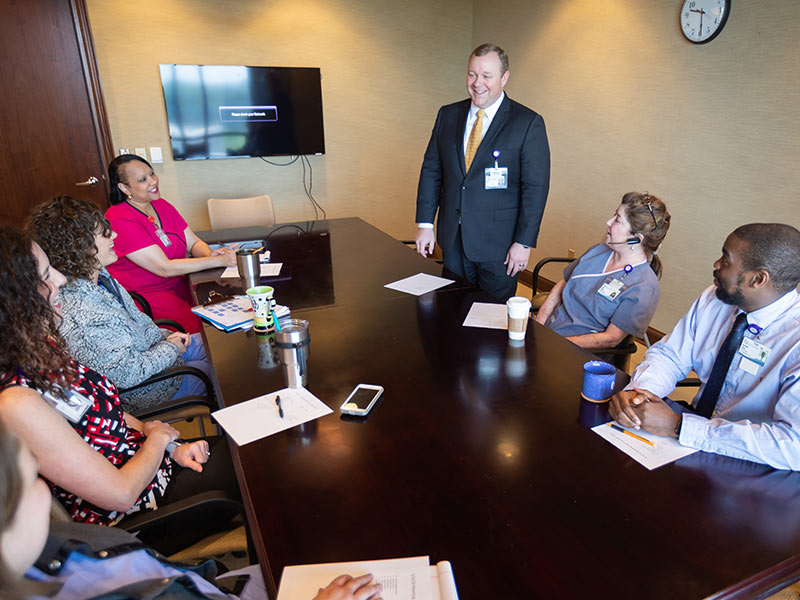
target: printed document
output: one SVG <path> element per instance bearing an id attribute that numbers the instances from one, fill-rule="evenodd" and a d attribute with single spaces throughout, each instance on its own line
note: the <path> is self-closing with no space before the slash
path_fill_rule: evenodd
<path id="1" fill-rule="evenodd" d="M 318 418 L 333 412 L 328 406 L 304 388 L 296 389 L 285 388 L 276 392 L 271 393 L 213 412 L 212 416 L 233 439 L 240 446 Z M 284 413 L 282 418 L 276 399 L 280 395 L 280 407 Z"/>
<path id="2" fill-rule="evenodd" d="M 419 296 L 455 282 L 453 280 L 422 273 L 417 274 L 388 284 L 387 283 L 384 287 L 413 295 Z"/>
<path id="3" fill-rule="evenodd" d="M 592 428 L 593 431 L 624 452 L 648 469 L 652 470 L 681 458 L 697 452 L 697 449 L 681 446 L 675 438 L 658 436 L 638 430 L 628 430 L 633 434 L 649 441 L 651 445 L 626 433 L 618 431 L 611 427 L 609 422 Z"/>
<path id="4" fill-rule="evenodd" d="M 375 581 L 383 587 L 379 595 L 385 600 L 459 600 L 450 563 L 444 560 L 435 565 L 430 565 L 429 556 L 407 558 L 369 561 L 288 566 L 284 568 L 280 582 L 277 600 L 308 600 L 316 595 L 319 589 L 327 586 L 333 579 L 342 574 L 348 574 L 355 577 L 372 572 Z"/>
<path id="5" fill-rule="evenodd" d="M 462 325 L 466 327 L 474 327 L 507 330 L 507 308 L 505 304 L 486 303 L 474 302 L 466 318 Z"/>

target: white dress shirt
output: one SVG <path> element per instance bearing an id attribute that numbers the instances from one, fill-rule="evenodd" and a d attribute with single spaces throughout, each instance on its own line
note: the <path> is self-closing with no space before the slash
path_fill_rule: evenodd
<path id="1" fill-rule="evenodd" d="M 481 141 L 489 128 L 493 119 L 506 95 L 503 91 L 496 101 L 492 104 L 484 109 L 485 114 L 483 120 L 482 126 Z M 474 124 L 477 118 L 477 112 L 480 108 L 471 103 L 467 118 L 463 141 L 463 155 L 466 155 L 466 151 L 470 135 Z M 433 223 L 418 223 L 418 228 L 433 228 Z"/>
<path id="2" fill-rule="evenodd" d="M 771 350 L 765 364 L 752 374 L 739 365 L 746 360 L 739 352 L 733 359 L 711 419 L 688 413 L 683 414 L 679 442 L 683 445 L 706 451 L 767 464 L 780 469 L 800 470 L 800 386 L 797 379 L 800 374 L 800 295 L 793 289 L 771 304 L 748 314 L 748 324 L 760 327 L 758 335 L 746 329 L 745 337 L 756 341 Z M 727 336 L 740 309 L 722 302 L 715 296 L 715 286 L 710 286 L 693 304 L 690 310 L 678 323 L 669 335 L 648 350 L 642 363 L 637 367 L 629 386 L 647 390 L 660 397 L 665 397 L 675 389 L 675 385 L 693 369 L 703 383 L 692 403 L 696 405 L 710 375 L 718 350 Z"/>

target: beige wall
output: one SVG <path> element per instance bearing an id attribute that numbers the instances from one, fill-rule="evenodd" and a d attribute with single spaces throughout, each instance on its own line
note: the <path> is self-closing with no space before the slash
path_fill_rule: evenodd
<path id="1" fill-rule="evenodd" d="M 387 0 L 169 0 L 122 3 L 109 0 L 87 0 L 115 147 L 162 146 L 166 162 L 158 167 L 163 195 L 176 204 L 195 228 L 206 228 L 205 198 L 271 193 L 279 220 L 311 219 L 313 212 L 302 191 L 300 166 L 274 167 L 255 159 L 172 162 L 157 66 L 161 62 L 293 66 L 318 66 L 322 69 L 327 155 L 310 159 L 314 167 L 314 194 L 332 217 L 359 215 L 397 237 L 412 236 L 415 192 L 420 162 L 439 105 L 465 97 L 463 66 L 471 47 L 488 39 L 506 47 L 512 60 L 508 94 L 543 114 L 547 123 L 553 159 L 551 194 L 535 258 L 585 248 L 602 237 L 605 222 L 626 190 L 647 190 L 664 198 L 673 214 L 673 226 L 661 252 L 665 263 L 661 303 L 652 326 L 667 331 L 711 279 L 711 268 L 727 233 L 742 223 L 759 220 L 799 223 L 800 209 L 794 199 L 799 158 L 800 38 L 800 3 L 775 0 L 735 3 L 725 31 L 708 45 L 696 46 L 684 40 L 677 23 L 681 0 L 472 0 L 394 2 Z"/>
<path id="2" fill-rule="evenodd" d="M 711 283 L 712 265 L 727 234 L 740 224 L 755 221 L 780 221 L 800 226 L 800 206 L 796 200 L 800 157 L 800 41 L 800 3 L 781 0 L 734 1 L 729 21 L 718 38 L 706 45 L 693 45 L 683 38 L 677 19 L 682 0 L 506 0 L 502 2 L 474 0 L 473 43 L 491 40 L 506 48 L 511 58 L 509 95 L 539 111 L 545 117 L 552 153 L 552 187 L 536 256 L 564 255 L 569 246 L 581 252 L 604 233 L 604 223 L 626 190 L 648 190 L 665 200 L 673 216 L 672 227 L 661 252 L 665 264 L 661 302 L 652 326 L 667 332 L 701 290 Z"/>
<path id="3" fill-rule="evenodd" d="M 303 191 L 301 166 L 273 167 L 258 159 L 172 161 L 158 63 L 223 64 L 321 67 L 327 155 L 312 156 L 314 195 L 330 217 L 359 216 L 399 238 L 413 235 L 414 204 L 419 168 L 438 106 L 465 95 L 463 66 L 471 49 L 472 5 L 469 0 L 404 0 L 144 0 L 121 2 L 114 0 L 87 0 L 101 77 L 115 148 L 162 146 L 165 164 L 156 166 L 163 196 L 174 203 L 195 229 L 208 228 L 205 200 L 209 197 L 238 197 L 267 193 L 272 196 L 279 222 L 313 218 L 313 210 Z"/>

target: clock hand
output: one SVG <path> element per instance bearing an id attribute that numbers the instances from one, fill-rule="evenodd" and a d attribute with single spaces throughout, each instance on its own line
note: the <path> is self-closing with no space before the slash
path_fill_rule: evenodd
<path id="1" fill-rule="evenodd" d="M 702 26 L 703 16 L 705 13 L 704 9 L 690 9 L 690 12 L 695 12 L 700 14 L 700 18 L 699 31 L 702 35 Z"/>

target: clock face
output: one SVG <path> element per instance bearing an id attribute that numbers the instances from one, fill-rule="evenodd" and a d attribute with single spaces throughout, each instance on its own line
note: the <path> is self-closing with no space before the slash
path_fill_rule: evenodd
<path id="1" fill-rule="evenodd" d="M 695 43 L 705 43 L 710 41 L 719 34 L 726 22 L 730 11 L 730 0 L 685 0 L 680 15 L 680 21 L 683 33 L 687 39 Z"/>

